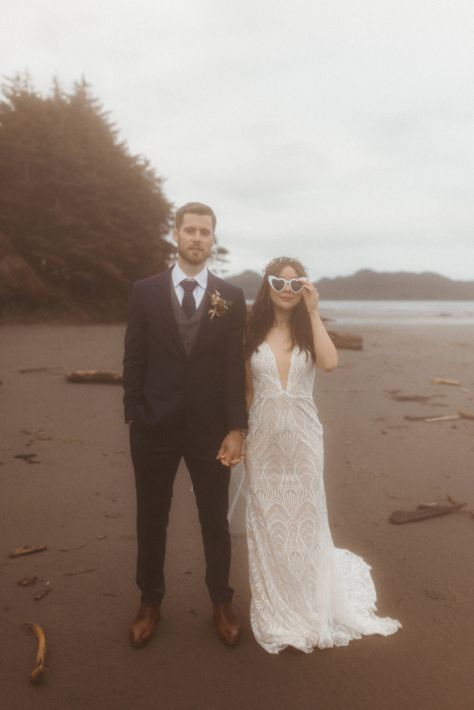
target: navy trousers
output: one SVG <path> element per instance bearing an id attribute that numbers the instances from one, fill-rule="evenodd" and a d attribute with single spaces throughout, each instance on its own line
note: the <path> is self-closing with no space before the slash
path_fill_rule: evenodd
<path id="1" fill-rule="evenodd" d="M 164 566 L 167 528 L 175 478 L 182 457 L 190 473 L 198 509 L 206 562 L 206 582 L 212 602 L 218 604 L 231 601 L 234 590 L 229 586 L 231 551 L 230 535 L 227 517 L 230 470 L 215 459 L 218 448 L 206 451 L 190 443 L 184 427 L 174 426 L 168 429 L 164 426 L 152 427 L 133 421 L 130 427 L 130 446 L 135 475 L 137 502 L 137 530 L 138 550 L 136 582 L 141 592 L 142 602 L 148 604 L 160 604 L 165 592 Z"/>

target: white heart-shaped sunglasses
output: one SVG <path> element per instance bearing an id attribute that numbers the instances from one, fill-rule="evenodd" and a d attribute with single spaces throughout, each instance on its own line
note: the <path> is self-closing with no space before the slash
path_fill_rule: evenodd
<path id="1" fill-rule="evenodd" d="M 278 293 L 283 292 L 287 285 L 293 293 L 296 294 L 300 293 L 304 286 L 303 281 L 298 278 L 294 278 L 289 280 L 279 277 L 273 275 L 269 275 L 268 278 L 269 283 L 272 289 Z"/>

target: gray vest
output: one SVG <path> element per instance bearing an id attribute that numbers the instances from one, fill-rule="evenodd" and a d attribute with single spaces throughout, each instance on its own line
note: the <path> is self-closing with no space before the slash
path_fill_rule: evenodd
<path id="1" fill-rule="evenodd" d="M 196 339 L 201 321 L 207 310 L 207 298 L 205 293 L 199 306 L 193 315 L 189 318 L 184 314 L 176 294 L 175 288 L 170 278 L 171 300 L 173 314 L 178 326 L 179 334 L 185 350 L 186 354 L 189 355 L 192 349 Z"/>

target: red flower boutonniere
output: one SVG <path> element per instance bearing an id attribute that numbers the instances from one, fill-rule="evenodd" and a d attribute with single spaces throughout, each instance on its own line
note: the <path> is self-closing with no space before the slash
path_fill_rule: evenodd
<path id="1" fill-rule="evenodd" d="M 216 290 L 210 294 L 210 299 L 211 307 L 208 312 L 211 320 L 216 316 L 221 317 L 225 315 L 227 311 L 229 311 L 233 301 L 226 301 L 222 296 L 218 290 Z"/>

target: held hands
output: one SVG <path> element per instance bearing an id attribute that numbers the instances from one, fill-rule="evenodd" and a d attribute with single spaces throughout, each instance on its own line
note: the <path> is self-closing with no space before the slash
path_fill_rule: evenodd
<path id="1" fill-rule="evenodd" d="M 304 285 L 303 292 L 303 298 L 308 311 L 310 315 L 314 314 L 318 314 L 319 310 L 319 294 L 314 284 L 309 281 L 305 276 L 299 279 Z"/>
<path id="2" fill-rule="evenodd" d="M 236 430 L 232 430 L 225 437 L 217 454 L 216 459 L 220 461 L 225 466 L 232 466 L 238 464 L 243 458 L 243 450 L 244 438 L 240 432 Z"/>

